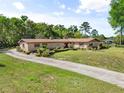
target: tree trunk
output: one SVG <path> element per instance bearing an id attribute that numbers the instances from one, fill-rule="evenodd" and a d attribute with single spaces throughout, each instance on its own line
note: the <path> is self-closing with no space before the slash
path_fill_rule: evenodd
<path id="1" fill-rule="evenodd" d="M 85 37 L 86 35 L 86 30 L 84 33 Z"/>
<path id="2" fill-rule="evenodd" d="M 122 30 L 123 30 L 121 26 L 120 37 L 120 45 L 122 45 Z"/>

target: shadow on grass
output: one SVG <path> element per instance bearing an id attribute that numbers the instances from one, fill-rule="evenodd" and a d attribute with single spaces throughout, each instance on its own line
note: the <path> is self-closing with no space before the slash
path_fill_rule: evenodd
<path id="1" fill-rule="evenodd" d="M 0 68 L 3 67 L 5 67 L 5 65 L 1 64 L 0 63 Z"/>

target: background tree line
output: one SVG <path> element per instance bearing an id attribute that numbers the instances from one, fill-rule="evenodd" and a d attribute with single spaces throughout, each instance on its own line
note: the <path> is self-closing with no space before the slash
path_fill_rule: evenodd
<path id="1" fill-rule="evenodd" d="M 89 37 L 98 38 L 102 40 L 103 39 L 105 39 L 105 36 L 103 35 L 99 35 L 97 30 L 92 28 L 88 22 L 83 22 L 78 28 L 76 25 L 72 25 L 68 28 L 67 28 L 63 25 L 57 24 L 59 25 L 55 25 L 49 24 L 51 25 L 44 23 L 36 23 L 29 19 L 28 18 L 27 16 L 21 16 L 21 18 L 17 18 L 15 17 L 9 18 L 3 15 L 0 15 L 0 48 L 16 46 L 18 41 L 23 38 L 49 38 L 54 39 L 61 38 L 82 38 Z"/>

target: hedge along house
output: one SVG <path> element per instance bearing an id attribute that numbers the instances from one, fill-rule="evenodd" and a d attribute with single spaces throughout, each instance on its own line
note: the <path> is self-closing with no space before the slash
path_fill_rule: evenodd
<path id="1" fill-rule="evenodd" d="M 59 48 L 72 48 L 70 47 L 77 48 L 82 48 L 87 49 L 89 45 L 91 45 L 95 47 L 97 47 L 102 43 L 98 40 L 93 38 L 84 38 L 80 39 L 22 39 L 18 42 L 19 44 L 19 45 L 23 51 L 32 51 L 37 50 L 35 49 L 41 46 L 45 45 L 48 46 L 46 47 L 50 49 Z"/>

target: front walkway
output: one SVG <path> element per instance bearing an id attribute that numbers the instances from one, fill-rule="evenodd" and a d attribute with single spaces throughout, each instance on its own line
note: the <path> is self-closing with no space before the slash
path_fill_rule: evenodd
<path id="1" fill-rule="evenodd" d="M 94 67 L 86 65 L 75 63 L 70 62 L 66 61 L 62 61 L 50 58 L 36 57 L 33 55 L 27 55 L 17 52 L 14 50 L 10 50 L 5 53 L 13 57 L 25 60 L 34 62 L 48 65 L 56 67 L 67 70 L 79 73 L 85 75 L 92 77 L 96 79 L 98 79 L 112 84 L 116 84 L 116 85 L 121 87 L 124 88 L 124 73 L 114 72 L 116 71 L 110 71 L 105 69 L 97 68 L 99 67 Z"/>

